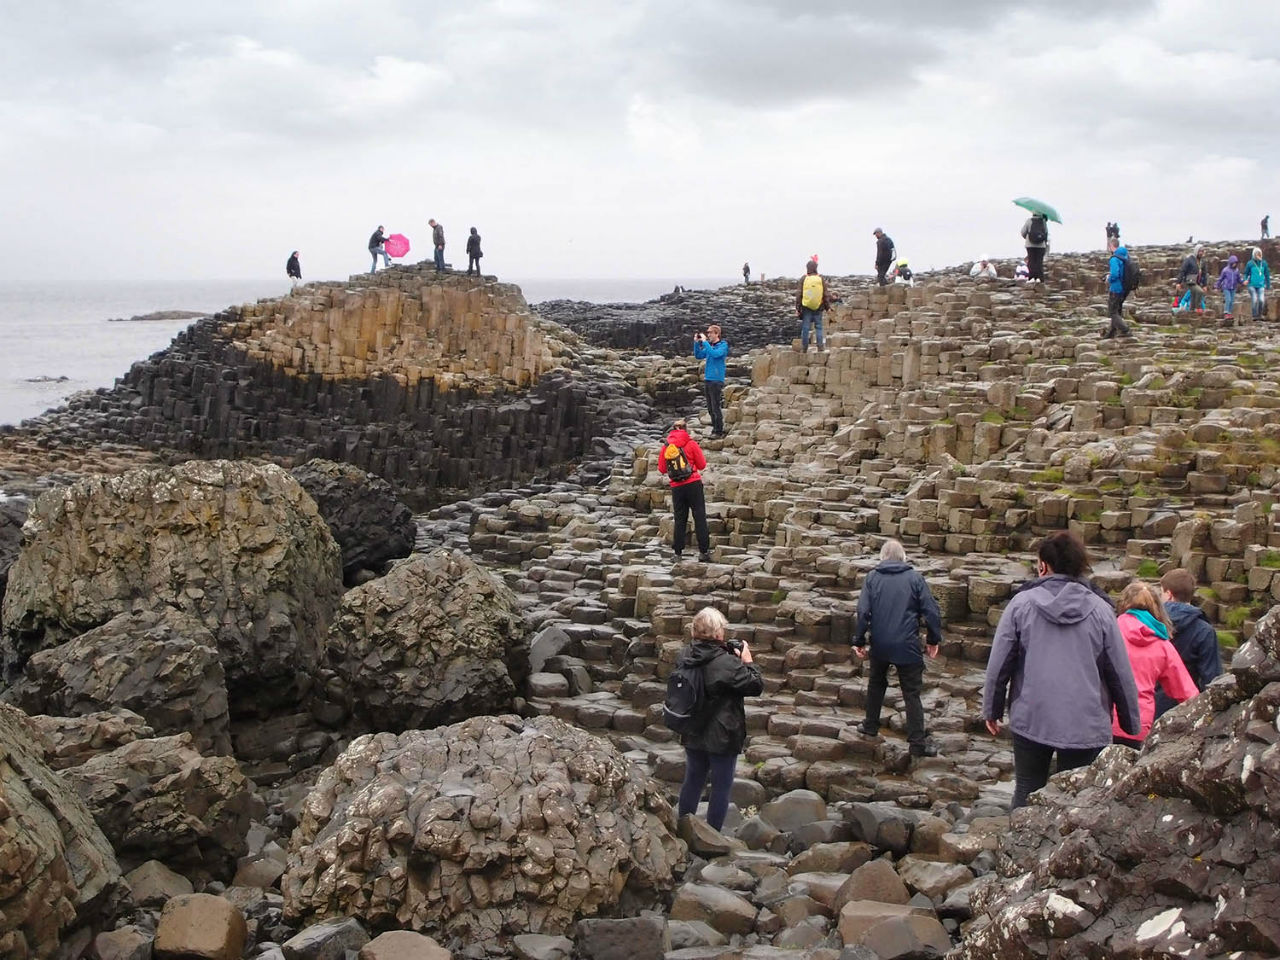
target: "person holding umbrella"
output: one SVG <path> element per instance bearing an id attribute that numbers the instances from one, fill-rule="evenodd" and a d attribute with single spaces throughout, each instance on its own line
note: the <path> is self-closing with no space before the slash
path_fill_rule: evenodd
<path id="1" fill-rule="evenodd" d="M 1029 197 L 1022 197 L 1012 201 L 1017 205 L 1029 211 L 1031 215 L 1025 222 L 1021 230 L 1021 235 L 1024 240 L 1027 254 L 1028 282 L 1044 282 L 1044 261 L 1049 245 L 1048 221 L 1062 222 L 1056 211 L 1048 205 Z"/>
<path id="2" fill-rule="evenodd" d="M 300 270 L 299 253 L 296 249 L 291 254 L 286 263 L 286 272 L 291 281 L 291 287 L 296 285 L 301 281 L 302 277 Z"/>
<path id="3" fill-rule="evenodd" d="M 376 273 L 377 259 L 380 254 L 384 260 L 384 269 L 391 266 L 390 258 L 385 249 L 385 238 L 383 225 L 379 225 L 376 231 L 369 237 L 368 248 L 372 258 L 371 273 Z"/>

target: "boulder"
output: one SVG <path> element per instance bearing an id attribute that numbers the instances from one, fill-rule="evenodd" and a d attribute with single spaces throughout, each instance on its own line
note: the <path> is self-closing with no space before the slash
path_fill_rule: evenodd
<path id="1" fill-rule="evenodd" d="M 155 858 L 176 871 L 205 873 L 215 878 L 229 879 L 246 848 L 245 838 L 255 806 L 252 787 L 233 757 L 204 757 L 195 750 L 189 733 L 171 737 L 139 740 L 97 756 L 60 774 L 86 803 L 123 862 L 134 865 Z"/>
<path id="2" fill-rule="evenodd" d="M 442 947 L 433 939 L 411 931 L 388 931 L 377 936 L 362 947 L 358 955 L 358 960 L 451 960 L 452 956 L 450 951 Z M 547 957 L 546 960 L 559 960 L 559 958 Z"/>
<path id="3" fill-rule="evenodd" d="M 847 903 L 862 901 L 893 904 L 906 904 L 910 899 L 910 894 L 891 863 L 884 858 L 870 861 L 855 869 L 842 884 L 831 903 L 832 911 L 839 912 Z"/>
<path id="4" fill-rule="evenodd" d="M 696 920 L 705 922 L 714 929 L 726 935 L 750 933 L 754 925 L 758 910 L 747 899 L 729 890 L 701 883 L 686 883 L 679 890 L 671 906 L 670 917 L 677 920 Z"/>
<path id="5" fill-rule="evenodd" d="M 317 923 L 304 929 L 283 944 L 282 949 L 286 960 L 345 960 L 348 953 L 358 951 L 370 941 L 369 935 L 356 919 L 347 918 Z"/>
<path id="6" fill-rule="evenodd" d="M 112 710 L 75 717 L 67 717 L 40 715 L 27 716 L 23 719 L 43 751 L 45 762 L 56 771 L 80 765 L 90 758 L 136 740 L 153 738 L 155 733 L 139 715 L 127 710 Z"/>
<path id="7" fill-rule="evenodd" d="M 408 556 L 412 551 L 416 537 L 416 526 L 411 509 L 403 503 L 390 483 L 349 464 L 320 459 L 313 459 L 291 470 L 292 475 L 313 499 L 340 549 L 344 579 L 349 585 L 361 570 L 380 570 L 387 561 Z"/>
<path id="8" fill-rule="evenodd" d="M 951 940 L 943 926 L 935 917 L 915 915 L 887 918 L 875 924 L 861 938 L 860 945 L 868 947 L 882 960 L 924 960 L 943 957 L 952 948 Z"/>
<path id="9" fill-rule="evenodd" d="M 240 960 L 248 934 L 245 919 L 239 910 L 223 898 L 208 894 L 190 894 L 170 899 L 162 911 L 157 925 L 153 951 L 154 960 Z"/>
<path id="10" fill-rule="evenodd" d="M 838 930 L 845 945 L 861 944 L 865 935 L 875 927 L 883 922 L 913 916 L 928 918 L 934 918 L 933 912 L 929 909 L 903 904 L 894 904 L 871 901 L 855 901 L 846 904 L 840 911 L 838 921 Z M 1002 956 L 995 952 L 991 957 Z"/>
<path id="11" fill-rule="evenodd" d="M 897 863 L 896 868 L 899 876 L 909 888 L 924 894 L 935 902 L 946 895 L 949 890 L 966 884 L 973 880 L 974 874 L 962 865 L 934 861 L 910 854 Z"/>
<path id="12" fill-rule="evenodd" d="M 441 550 L 400 561 L 383 577 L 347 591 L 327 642 L 327 660 L 333 672 L 324 674 L 325 697 L 338 698 L 360 729 L 399 731 L 431 727 L 473 716 L 510 710 L 525 673 L 524 627 L 515 609 L 515 597 L 503 583 L 464 555 Z"/>
<path id="13" fill-rule="evenodd" d="M 285 470 L 269 464 L 226 461 L 190 461 L 170 468 L 133 470 L 117 476 L 92 476 L 40 495 L 25 526 L 23 551 L 12 567 L 3 605 L 0 655 L 10 676 L 36 652 L 65 642 L 141 605 L 155 610 L 168 605 L 194 616 L 215 636 L 233 713 L 255 715 L 302 699 L 342 589 L 339 550 L 312 499 Z"/>
<path id="14" fill-rule="evenodd" d="M 575 932 L 577 951 L 586 960 L 662 960 L 671 946 L 666 920 L 659 916 L 648 915 L 639 917 L 616 919 L 589 919 L 578 922 Z"/>
<path id="15" fill-rule="evenodd" d="M 1280 954 L 1280 883 L 1275 868 L 1280 842 L 1280 741 L 1275 720 L 1280 713 L 1280 607 L 1273 607 L 1258 623 L 1251 639 L 1237 650 L 1229 674 L 1158 720 L 1141 753 L 1109 746 L 1091 766 L 1059 775 L 1025 807 L 1015 812 L 1001 842 L 996 881 L 976 889 L 970 898 L 974 917 L 955 955 L 966 960 L 998 954 L 1011 960 L 1052 955 L 1169 956 L 1268 956 Z"/>
<path id="16" fill-rule="evenodd" d="M 783 833 L 787 833 L 813 822 L 826 819 L 826 804 L 820 795 L 810 790 L 800 789 L 790 791 L 764 805 L 760 811 L 760 816 Z"/>
<path id="17" fill-rule="evenodd" d="M 511 946 L 517 960 L 571 960 L 574 947 L 573 942 L 566 937 L 537 934 L 520 934 L 512 937 Z"/>
<path id="18" fill-rule="evenodd" d="M 397 926 L 437 937 L 491 945 L 511 931 L 563 935 L 580 919 L 626 905 L 629 910 L 656 904 L 673 883 L 673 873 L 683 866 L 684 849 L 675 836 L 675 817 L 660 788 L 605 741 L 552 717 L 529 718 L 480 717 L 443 728 L 361 736 L 323 773 L 305 803 L 290 845 L 288 870 L 282 880 L 286 918 L 296 925 L 334 916 L 354 916 L 373 929 Z"/>
<path id="19" fill-rule="evenodd" d="M 136 925 L 128 925 L 108 932 L 99 933 L 92 941 L 91 956 L 94 960 L 152 960 L 153 952 L 153 937 Z"/>
<path id="20" fill-rule="evenodd" d="M 21 544 L 22 528 L 30 507 L 30 501 L 24 497 L 6 497 L 0 500 L 0 598 L 2 598 L 7 585 L 9 570 L 19 554 Z"/>
<path id="21" fill-rule="evenodd" d="M 36 653 L 27 663 L 24 678 L 9 694 L 27 713 L 75 716 L 119 707 L 139 714 L 160 735 L 191 732 L 198 749 L 205 753 L 227 754 L 231 752 L 226 688 L 215 637 L 198 619 L 171 607 L 122 614 L 68 642 Z"/>
<path id="22" fill-rule="evenodd" d="M 43 762 L 41 747 L 34 741 L 20 711 L 0 703 L 0 957 L 53 957 L 60 943 L 80 925 L 90 923 L 108 913 L 114 897 L 122 890 L 122 877 L 114 853 L 83 801 Z"/>
<path id="23" fill-rule="evenodd" d="M 149 860 L 130 871 L 125 877 L 132 893 L 133 902 L 139 906 L 161 906 L 171 898 L 194 893 L 193 886 L 189 880 L 174 872 L 158 860 Z"/>

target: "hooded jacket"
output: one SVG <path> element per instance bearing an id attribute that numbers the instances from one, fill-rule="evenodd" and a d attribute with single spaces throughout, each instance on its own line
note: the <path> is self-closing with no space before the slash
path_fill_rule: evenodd
<path id="1" fill-rule="evenodd" d="M 1156 716 L 1155 692 L 1157 684 L 1179 703 L 1199 693 L 1172 643 L 1161 634 L 1167 632 L 1164 624 L 1142 611 L 1126 611 L 1116 619 L 1125 643 L 1138 694 L 1141 726 L 1137 736 L 1124 733 L 1117 719 L 1113 719 L 1112 731 L 1115 736 L 1128 736 L 1139 741 L 1145 739 Z"/>
<path id="2" fill-rule="evenodd" d="M 1181 266 L 1179 274 L 1179 282 L 1184 285 L 1198 284 L 1201 270 L 1201 265 L 1199 260 L 1193 252 L 1185 258 Z"/>
<path id="3" fill-rule="evenodd" d="M 1237 267 L 1238 259 L 1237 255 L 1231 255 L 1228 259 L 1227 264 L 1222 270 L 1216 284 L 1217 289 L 1225 291 L 1235 291 L 1242 279 Z"/>
<path id="4" fill-rule="evenodd" d="M 702 481 L 700 471 L 706 468 L 707 462 L 704 455 L 699 446 L 690 436 L 686 430 L 680 429 L 674 429 L 668 435 L 666 444 L 674 444 L 682 449 L 694 471 L 688 480 L 677 482 L 671 480 L 670 485 L 672 488 Z M 665 475 L 667 470 L 667 463 L 660 448 L 658 459 L 658 466 L 659 472 Z"/>
<path id="5" fill-rule="evenodd" d="M 852 644 L 859 648 L 867 643 L 866 634 L 870 631 L 871 657 L 899 665 L 923 664 L 923 654 L 919 640 L 919 624 L 922 617 L 926 623 L 929 646 L 938 645 L 942 640 L 940 612 L 923 576 L 906 562 L 883 562 L 867 574 L 860 593 Z"/>
<path id="6" fill-rule="evenodd" d="M 481 249 L 481 238 L 478 233 L 472 232 L 469 236 L 466 243 L 466 252 L 469 257 L 473 257 L 479 260 L 483 255 Z"/>
<path id="7" fill-rule="evenodd" d="M 1010 731 L 1042 745 L 1066 749 L 1093 749 L 1111 744 L 1113 708 L 1128 736 L 1140 733 L 1138 693 L 1122 637 L 1111 605 L 1097 596 L 1086 582 L 1062 575 L 1050 575 L 1027 584 L 1010 601 L 999 620 L 986 672 L 983 700 L 983 718 L 998 721 L 1004 716 L 1007 695 Z"/>
<path id="8" fill-rule="evenodd" d="M 1127 248 L 1121 245 L 1113 253 L 1109 263 L 1108 288 L 1111 293 L 1124 294 L 1124 274 L 1128 256 Z"/>
<path id="9" fill-rule="evenodd" d="M 372 251 L 382 247 L 385 242 L 383 229 L 379 228 L 369 237 L 368 249 Z"/>
<path id="10" fill-rule="evenodd" d="M 726 340 L 720 339 L 714 344 L 704 340 L 695 341 L 693 347 L 693 354 L 696 359 L 705 360 L 704 380 L 724 382 L 726 375 L 726 359 L 729 354 L 729 345 Z"/>
<path id="11" fill-rule="evenodd" d="M 286 265 L 286 272 L 288 277 L 292 278 L 301 279 L 300 264 L 297 255 L 291 255 L 288 259 Z"/>
<path id="12" fill-rule="evenodd" d="M 742 662 L 738 656 L 714 641 L 696 639 L 683 649 L 677 661 L 678 665 L 702 667 L 706 701 L 705 710 L 706 721 L 699 733 L 682 736 L 683 746 L 718 754 L 736 754 L 741 752 L 747 737 L 744 697 L 760 695 L 764 690 L 761 675 L 756 665 Z"/>
<path id="13" fill-rule="evenodd" d="M 1174 626 L 1172 642 L 1193 682 L 1199 690 L 1203 690 L 1213 679 L 1222 673 L 1221 656 L 1216 632 L 1206 614 L 1198 607 L 1193 604 L 1170 600 L 1164 607 Z M 1175 705 L 1176 701 L 1162 689 L 1156 691 L 1156 716 L 1158 717 Z"/>
<path id="14" fill-rule="evenodd" d="M 1271 278 L 1269 265 L 1264 258 L 1252 258 L 1246 262 L 1245 271 L 1245 277 L 1250 287 L 1255 288 L 1271 288 Z"/>

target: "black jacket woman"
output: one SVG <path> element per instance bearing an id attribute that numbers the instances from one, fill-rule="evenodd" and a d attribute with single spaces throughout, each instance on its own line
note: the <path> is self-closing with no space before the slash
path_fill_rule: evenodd
<path id="1" fill-rule="evenodd" d="M 483 255 L 481 248 L 481 239 L 476 227 L 471 227 L 469 236 L 466 245 L 466 250 L 468 257 L 467 275 L 480 274 L 480 260 Z"/>
<path id="2" fill-rule="evenodd" d="M 695 813 L 709 774 L 712 781 L 707 813 L 707 823 L 719 832 L 727 814 L 738 754 L 742 751 L 747 736 L 744 697 L 761 695 L 764 686 L 759 670 L 753 663 L 750 649 L 744 641 L 737 653 L 725 643 L 727 620 L 721 612 L 708 606 L 697 613 L 692 622 L 693 641 L 680 653 L 680 664 L 702 667 L 705 696 L 704 721 L 697 733 L 682 737 L 686 755 L 685 774 L 679 800 L 679 816 Z"/>

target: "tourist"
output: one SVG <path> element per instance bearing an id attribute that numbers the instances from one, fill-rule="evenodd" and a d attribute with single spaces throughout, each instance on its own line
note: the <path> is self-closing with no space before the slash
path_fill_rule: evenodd
<path id="1" fill-rule="evenodd" d="M 432 229 L 432 235 L 434 251 L 434 263 L 436 272 L 442 272 L 445 268 L 444 255 L 445 243 L 445 239 L 443 227 L 434 219 L 429 219 L 429 225 Z"/>
<path id="2" fill-rule="evenodd" d="M 1015 267 L 1014 278 L 1017 281 L 1028 281 L 1030 274 L 1026 259 L 1018 262 Z"/>
<path id="3" fill-rule="evenodd" d="M 299 251 L 295 250 L 291 254 L 286 263 L 286 272 L 287 276 L 291 281 L 291 287 L 296 286 L 301 281 L 302 277 L 300 268 Z"/>
<path id="4" fill-rule="evenodd" d="M 476 275 L 480 275 L 480 260 L 483 255 L 481 248 L 481 239 L 476 227 L 471 227 L 469 236 L 466 243 L 466 252 L 468 256 L 468 263 L 467 274 L 472 276 L 473 270 Z M 439 257 L 442 262 L 443 238 L 443 232 L 441 227 L 441 245 L 438 249 Z M 436 269 L 441 269 L 442 263 L 438 263 Z"/>
<path id="5" fill-rule="evenodd" d="M 877 228 L 872 232 L 876 239 L 876 249 L 875 264 L 877 276 L 877 283 L 882 286 L 887 284 L 886 273 L 896 258 L 896 251 L 893 241 L 885 234 L 881 228 Z"/>
<path id="6" fill-rule="evenodd" d="M 971 268 L 969 276 L 978 279 L 994 279 L 998 278 L 998 272 L 996 266 L 985 256 L 975 262 Z"/>
<path id="7" fill-rule="evenodd" d="M 1244 275 L 1247 282 L 1251 301 L 1251 311 L 1252 319 L 1256 320 L 1263 319 L 1266 313 L 1266 291 L 1271 287 L 1271 279 L 1269 265 L 1263 257 L 1261 249 L 1255 246 L 1252 251 L 1251 258 L 1246 264 Z"/>
<path id="8" fill-rule="evenodd" d="M 1197 245 L 1192 252 L 1184 259 L 1179 272 L 1179 283 L 1186 292 L 1184 296 L 1188 311 L 1193 310 L 1198 314 L 1204 314 L 1204 268 L 1202 264 L 1204 245 Z M 1183 310 L 1181 303 L 1178 308 L 1179 313 Z"/>
<path id="9" fill-rule="evenodd" d="M 1260 223 L 1261 233 L 1261 239 L 1267 239 L 1270 237 L 1269 228 L 1269 215 L 1264 215 Z"/>
<path id="10" fill-rule="evenodd" d="M 831 300 L 824 278 L 818 272 L 818 264 L 815 257 L 806 262 L 806 275 L 802 280 L 796 296 L 796 309 L 801 321 L 801 351 L 808 352 L 811 325 L 816 335 L 816 342 L 818 351 L 826 351 L 823 330 L 823 315 Z"/>
<path id="11" fill-rule="evenodd" d="M 677 666 L 698 667 L 702 672 L 705 722 L 699 732 L 682 735 L 681 739 L 685 750 L 685 773 L 679 796 L 678 813 L 681 817 L 695 813 L 709 774 L 711 783 L 706 822 L 717 831 L 722 829 L 728 810 L 738 757 L 746 741 L 747 733 L 744 697 L 761 695 L 764 688 L 760 671 L 753 663 L 751 651 L 746 641 L 727 642 L 725 635 L 728 624 L 725 615 L 713 607 L 704 607 L 692 619 L 692 642 L 683 649 L 677 660 Z"/>
<path id="12" fill-rule="evenodd" d="M 1161 579 L 1162 597 L 1165 610 L 1173 627 L 1172 643 L 1197 689 L 1202 690 L 1216 677 L 1222 673 L 1221 657 L 1216 631 L 1204 611 L 1194 605 L 1196 581 L 1193 575 L 1185 569 L 1177 568 L 1166 573 Z M 1155 704 L 1157 718 L 1176 704 L 1163 690 L 1157 690 Z"/>
<path id="13" fill-rule="evenodd" d="M 914 286 L 914 276 L 912 271 L 906 258 L 902 258 L 897 261 L 894 277 L 895 284 L 903 284 L 909 286 Z"/>
<path id="14" fill-rule="evenodd" d="M 1046 785 L 1055 753 L 1058 772 L 1089 764 L 1111 740 L 1114 703 L 1123 732 L 1135 736 L 1140 730 L 1137 690 L 1113 608 L 1085 578 L 1089 558 L 1082 540 L 1070 531 L 1058 531 L 1043 538 L 1038 551 L 1037 578 L 1023 585 L 1005 607 L 997 627 L 987 668 L 983 699 L 983 718 L 991 735 L 999 735 L 1007 698 L 1014 751 L 1015 790 L 1011 810 L 1025 805 L 1028 795 Z"/>
<path id="15" fill-rule="evenodd" d="M 1233 254 L 1229 257 L 1216 282 L 1217 289 L 1222 292 L 1223 300 L 1223 321 L 1233 320 L 1233 311 L 1236 289 L 1242 281 L 1242 277 L 1237 265 L 1239 261 L 1237 256 Z"/>
<path id="16" fill-rule="evenodd" d="M 904 548 L 899 541 L 890 538 L 882 546 L 879 565 L 867 574 L 860 592 L 852 643 L 854 652 L 859 659 L 869 659 L 870 668 L 866 699 L 866 717 L 859 729 L 867 737 L 878 737 L 881 709 L 888 684 L 889 667 L 895 667 L 904 702 L 910 756 L 935 756 L 938 749 L 928 742 L 920 694 L 925 666 L 924 653 L 931 659 L 937 658 L 942 637 L 940 611 L 923 576 L 907 562 Z M 928 640 L 922 653 L 919 637 L 920 622 L 923 618 Z M 870 635 L 870 651 L 866 648 L 868 631 Z"/>
<path id="17" fill-rule="evenodd" d="M 1109 253 L 1113 253 L 1120 245 L 1120 229 L 1118 223 L 1108 222 L 1106 226 L 1106 248 Z"/>
<path id="18" fill-rule="evenodd" d="M 742 270 L 744 281 L 744 285 L 749 285 L 751 272 L 750 269 L 749 262 L 744 262 Z"/>
<path id="19" fill-rule="evenodd" d="M 384 246 L 385 242 L 384 227 L 380 224 L 374 233 L 369 237 L 368 248 L 372 256 L 372 262 L 371 273 L 376 273 L 377 261 L 379 254 L 383 257 L 384 263 L 384 267 L 389 267 L 391 264 L 390 258 L 387 254 Z"/>
<path id="20" fill-rule="evenodd" d="M 713 324 L 707 328 L 706 334 L 695 334 L 693 348 L 695 358 L 705 361 L 704 378 L 704 392 L 712 428 L 711 438 L 719 438 L 724 436 L 724 424 L 722 410 L 722 401 L 725 382 L 726 359 L 729 354 L 729 343 L 721 338 L 721 329 L 719 325 Z"/>
<path id="21" fill-rule="evenodd" d="M 710 562 L 710 540 L 706 516 L 704 489 L 700 471 L 706 468 L 707 462 L 700 447 L 687 431 L 687 421 L 683 418 L 675 421 L 664 446 L 659 452 L 658 463 L 659 472 L 667 476 L 671 491 L 674 522 L 673 549 L 675 562 L 680 562 L 686 539 L 689 516 L 692 512 L 700 562 Z"/>
<path id="22" fill-rule="evenodd" d="M 1106 332 L 1102 334 L 1103 339 L 1132 336 L 1132 332 L 1123 319 L 1124 302 L 1128 294 L 1125 284 L 1125 274 L 1128 261 L 1127 247 L 1119 246 L 1113 253 L 1109 262 L 1108 280 L 1110 324 Z"/>
<path id="23" fill-rule="evenodd" d="M 1027 254 L 1028 282 L 1044 282 L 1044 262 L 1049 244 L 1049 234 L 1045 215 L 1037 212 L 1032 214 L 1025 222 L 1021 230 L 1021 235 L 1024 239 Z"/>
<path id="24" fill-rule="evenodd" d="M 1194 696 L 1199 692 L 1170 639 L 1174 628 L 1158 596 L 1147 584 L 1135 580 L 1123 590 L 1117 606 L 1121 612 L 1117 620 L 1126 647 L 1138 694 L 1140 728 L 1136 736 L 1127 736 L 1118 719 L 1114 717 L 1112 729 L 1114 743 L 1140 749 L 1156 716 L 1156 685 L 1175 701 L 1181 702 Z"/>

